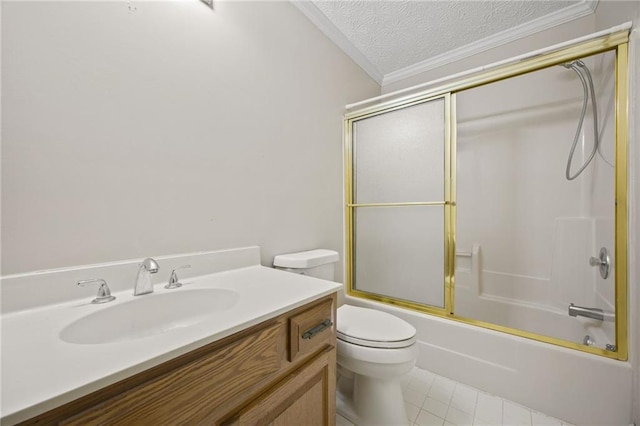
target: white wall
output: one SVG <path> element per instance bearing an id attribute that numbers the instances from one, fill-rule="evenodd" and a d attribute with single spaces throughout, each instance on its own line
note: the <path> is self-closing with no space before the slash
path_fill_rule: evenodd
<path id="1" fill-rule="evenodd" d="M 640 2 L 610 1 L 601 2 L 596 10 L 595 19 L 595 29 L 600 30 L 622 22 L 633 20 L 634 26 L 630 39 L 630 73 L 629 78 L 630 86 L 629 109 L 630 124 L 628 153 L 629 173 L 629 251 L 628 255 L 629 263 L 628 279 L 629 283 L 629 357 L 634 369 L 633 379 L 634 383 L 632 396 L 633 406 L 632 418 L 635 424 L 640 424 L 640 64 L 640 30 L 638 26 L 640 22 Z"/>
<path id="2" fill-rule="evenodd" d="M 197 0 L 175 2 L 2 2 L 2 274 L 131 258 L 253 245 L 262 246 L 262 264 L 270 264 L 275 254 L 319 247 L 342 250 L 342 117 L 344 104 L 379 94 L 380 87 L 288 2 L 216 2 L 213 11 Z"/>
<path id="3" fill-rule="evenodd" d="M 629 259 L 634 259 L 630 262 L 629 271 L 630 292 L 629 297 L 630 314 L 629 318 L 630 326 L 629 330 L 630 336 L 630 358 L 634 369 L 632 402 L 633 400 L 633 419 L 636 424 L 640 424 L 640 260 L 640 129 L 640 31 L 637 27 L 632 33 L 632 45 L 630 57 L 632 61 L 630 109 L 630 115 L 632 122 L 630 136 L 630 153 L 629 160 L 632 164 L 630 176 L 630 186 L 629 190 L 632 195 L 630 202 L 630 244 Z M 636 16 L 636 22 L 640 22 L 640 6 Z"/>
<path id="4" fill-rule="evenodd" d="M 630 262 L 629 271 L 630 292 L 629 297 L 630 314 L 629 318 L 630 326 L 629 330 L 630 336 L 630 357 L 634 370 L 632 399 L 633 403 L 633 419 L 636 424 L 640 424 L 640 260 L 640 130 L 640 31 L 637 27 L 632 33 L 632 47 L 631 51 L 632 69 L 632 76 L 630 104 L 630 114 L 632 121 L 630 136 L 632 143 L 630 147 L 630 154 L 629 158 L 633 165 L 630 175 L 630 191 L 632 195 L 630 206 L 630 244 L 629 259 L 635 259 Z M 640 23 L 640 7 L 635 21 Z"/>
<path id="5" fill-rule="evenodd" d="M 632 396 L 633 408 L 632 418 L 635 424 L 640 424 L 640 183 L 640 67 L 637 63 L 640 59 L 640 30 L 637 26 L 640 22 L 640 2 L 613 1 L 611 2 L 601 2 L 595 12 L 595 30 L 607 28 L 622 22 L 633 20 L 634 26 L 630 40 L 630 73 L 629 78 L 630 86 L 629 109 L 630 125 L 628 155 L 629 171 L 629 251 L 628 255 L 629 263 L 628 273 L 629 291 L 629 357 L 634 369 L 633 379 L 634 383 Z"/>

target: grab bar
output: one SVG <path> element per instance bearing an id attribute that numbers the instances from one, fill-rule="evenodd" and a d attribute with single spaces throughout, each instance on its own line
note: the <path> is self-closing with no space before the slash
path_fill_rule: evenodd
<path id="1" fill-rule="evenodd" d="M 615 321 L 615 313 L 609 312 L 605 312 L 604 310 L 597 308 L 592 308 L 577 306 L 571 303 L 568 308 L 568 314 L 573 317 L 581 316 L 597 320 L 604 321 Z"/>

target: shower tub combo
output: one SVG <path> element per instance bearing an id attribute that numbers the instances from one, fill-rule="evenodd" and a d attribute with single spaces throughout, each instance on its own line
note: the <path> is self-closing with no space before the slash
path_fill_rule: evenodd
<path id="1" fill-rule="evenodd" d="M 416 327 L 420 354 L 418 366 L 512 400 L 570 422 L 580 424 L 628 424 L 631 407 L 632 369 L 627 361 L 627 285 L 626 150 L 627 44 L 630 24 L 607 31 L 418 87 L 419 91 L 403 96 L 384 95 L 372 100 L 381 102 L 347 112 L 345 121 L 346 207 L 346 303 L 388 311 Z"/>

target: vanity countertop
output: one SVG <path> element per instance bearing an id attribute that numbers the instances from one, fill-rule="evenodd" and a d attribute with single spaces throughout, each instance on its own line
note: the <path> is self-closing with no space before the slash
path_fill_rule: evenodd
<path id="1" fill-rule="evenodd" d="M 90 303 L 91 299 L 76 300 L 2 315 L 2 390 L 1 421 L 4 426 L 25 420 L 176 357 L 274 317 L 338 290 L 342 284 L 312 278 L 259 266 L 250 266 L 237 269 L 189 278 L 183 281 L 183 287 L 169 290 L 159 284 L 154 286 L 155 293 L 134 297 L 131 290 L 115 292 L 116 301 L 98 305 Z M 212 312 L 206 319 L 196 324 L 176 328 L 151 336 L 99 344 L 85 344 L 67 343 L 60 338 L 61 331 L 76 320 L 114 305 L 142 298 L 151 298 L 171 292 L 183 292 L 211 288 L 232 290 L 240 295 L 232 309 Z"/>

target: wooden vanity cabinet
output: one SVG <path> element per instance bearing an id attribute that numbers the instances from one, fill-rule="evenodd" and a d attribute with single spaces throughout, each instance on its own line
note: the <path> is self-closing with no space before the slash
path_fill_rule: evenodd
<path id="1" fill-rule="evenodd" d="M 33 418 L 22 424 L 105 425 L 257 425 L 302 426 L 331 425 L 335 423 L 336 348 L 336 298 L 335 293 L 284 314 L 173 359 Z"/>

